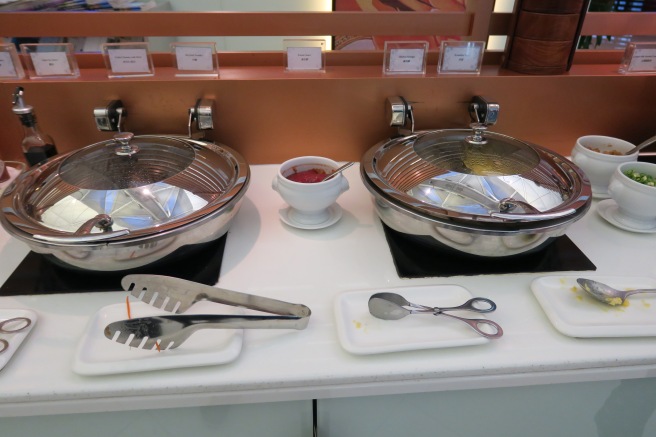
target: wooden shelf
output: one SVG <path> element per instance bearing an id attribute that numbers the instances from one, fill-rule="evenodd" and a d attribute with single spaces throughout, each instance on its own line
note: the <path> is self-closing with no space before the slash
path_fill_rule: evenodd
<path id="1" fill-rule="evenodd" d="M 589 50 L 577 52 L 570 72 L 556 76 L 524 75 L 501 69 L 502 53 L 486 52 L 482 74 L 475 76 L 441 75 L 436 74 L 437 52 L 429 52 L 428 75 L 400 77 L 382 75 L 383 52 L 327 52 L 326 73 L 285 73 L 281 52 L 219 53 L 220 78 L 176 78 L 169 53 L 154 53 L 156 72 L 154 78 L 108 79 L 100 54 L 76 54 L 82 77 L 74 80 L 0 80 L 0 158 L 21 159 L 19 144 L 22 136 L 20 124 L 11 110 L 11 95 L 17 84 L 25 87 L 26 101 L 33 106 L 44 129 L 54 137 L 61 153 L 112 137 L 110 133 L 96 131 L 92 115 L 93 108 L 113 99 L 121 99 L 130 113 L 125 126 L 136 133 L 186 133 L 187 110 L 199 98 L 212 98 L 216 102 L 215 128 L 210 137 L 236 148 L 253 164 L 281 162 L 296 155 L 319 154 L 339 160 L 358 160 L 365 150 L 394 132 L 385 118 L 385 98 L 400 95 L 414 102 L 417 129 L 462 128 L 469 124 L 467 105 L 473 95 L 483 95 L 501 103 L 501 117 L 494 130 L 568 154 L 578 135 L 601 134 L 638 142 L 653 134 L 655 75 L 622 75 L 617 72 L 622 52 Z M 350 34 L 354 32 L 376 35 L 394 34 L 405 35 L 435 33 L 460 35 L 463 39 L 484 40 L 491 34 L 507 34 L 512 14 L 492 14 L 493 0 L 480 0 L 464 13 L 188 13 L 170 12 L 116 13 L 0 13 L 0 33 L 6 36 L 104 36 L 110 34 L 157 36 Z M 588 14 L 582 32 L 606 34 L 653 34 L 654 13 Z"/>

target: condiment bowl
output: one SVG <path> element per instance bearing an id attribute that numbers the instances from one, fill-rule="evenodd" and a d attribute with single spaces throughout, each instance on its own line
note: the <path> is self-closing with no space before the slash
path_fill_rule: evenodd
<path id="1" fill-rule="evenodd" d="M 300 225 L 312 226 L 322 224 L 330 219 L 329 207 L 334 204 L 339 196 L 350 188 L 348 181 L 341 173 L 328 180 L 317 182 L 298 182 L 288 179 L 292 174 L 314 170 L 329 175 L 340 166 L 337 162 L 324 157 L 312 156 L 305 156 L 291 159 L 282 163 L 272 183 L 272 188 L 279 193 L 282 198 L 290 207 L 288 214 L 288 219 Z"/>
<path id="2" fill-rule="evenodd" d="M 650 186 L 636 181 L 626 174 L 629 170 L 656 178 L 656 164 L 645 162 L 627 162 L 619 165 L 613 174 L 609 186 L 609 192 L 618 207 L 614 218 L 628 227 L 638 230 L 647 230 L 656 228 L 656 186 Z"/>
<path id="3" fill-rule="evenodd" d="M 592 135 L 580 137 L 577 141 L 571 153 L 572 161 L 581 168 L 590 181 L 593 195 L 594 197 L 605 198 L 609 198 L 608 187 L 611 177 L 619 164 L 626 162 L 633 162 L 637 161 L 638 153 L 634 153 L 630 155 L 623 155 L 636 146 L 632 143 L 616 138 L 606 136 Z M 620 154 L 610 154 L 615 152 Z"/>

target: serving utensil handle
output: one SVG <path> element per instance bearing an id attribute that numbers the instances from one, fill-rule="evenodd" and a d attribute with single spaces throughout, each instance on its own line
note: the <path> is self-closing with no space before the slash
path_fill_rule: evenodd
<path id="1" fill-rule="evenodd" d="M 292 329 L 301 330 L 305 328 L 308 320 L 297 316 L 285 316 L 277 315 L 273 316 L 263 315 L 221 315 L 203 314 L 201 315 L 181 315 L 159 316 L 159 319 L 169 320 L 177 322 L 182 322 L 189 326 L 193 326 L 196 330 L 201 329 Z"/>
<path id="2" fill-rule="evenodd" d="M 461 321 L 467 324 L 479 334 L 484 337 L 492 339 L 500 338 L 503 334 L 503 330 L 500 325 L 490 320 L 486 319 L 469 319 L 460 317 L 450 314 L 443 312 L 439 312 L 434 315 L 441 315 L 453 318 Z M 486 326 L 490 327 L 493 331 L 490 333 L 485 331 L 481 328 Z"/>

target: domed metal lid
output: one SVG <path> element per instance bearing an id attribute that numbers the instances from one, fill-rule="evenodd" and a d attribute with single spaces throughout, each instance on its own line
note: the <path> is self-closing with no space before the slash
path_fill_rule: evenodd
<path id="1" fill-rule="evenodd" d="M 85 243 L 136 238 L 169 231 L 227 207 L 244 194 L 250 178 L 249 166 L 240 155 L 227 147 L 180 137 L 166 136 L 119 134 L 115 139 L 94 144 L 67 155 L 58 156 L 26 172 L 17 179 L 15 185 L 5 192 L 0 200 L 3 212 L 3 224 L 23 233 L 25 237 L 56 244 Z"/>
<path id="2" fill-rule="evenodd" d="M 368 150 L 362 158 L 363 181 L 394 203 L 431 217 L 481 225 L 534 223 L 574 216 L 587 210 L 591 199 L 591 190 L 587 179 L 574 164 L 557 154 L 534 145 L 500 134 L 485 132 L 483 126 L 474 124 L 474 131 L 465 129 L 427 131 L 381 143 Z"/>

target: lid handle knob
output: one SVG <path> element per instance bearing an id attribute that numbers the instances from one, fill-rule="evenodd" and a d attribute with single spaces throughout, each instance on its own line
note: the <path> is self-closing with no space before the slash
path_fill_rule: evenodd
<path id="1" fill-rule="evenodd" d="M 484 135 L 487 129 L 486 125 L 479 123 L 471 123 L 470 126 L 473 131 L 473 135 L 469 135 L 465 137 L 465 142 L 466 140 L 469 144 L 478 145 L 482 145 L 487 144 L 487 140 Z"/>
<path id="2" fill-rule="evenodd" d="M 130 132 L 125 132 L 114 135 L 114 140 L 118 146 L 115 150 L 115 154 L 119 156 L 130 156 L 136 154 L 139 150 L 138 146 L 130 144 L 130 142 L 133 138 L 134 134 Z"/>

